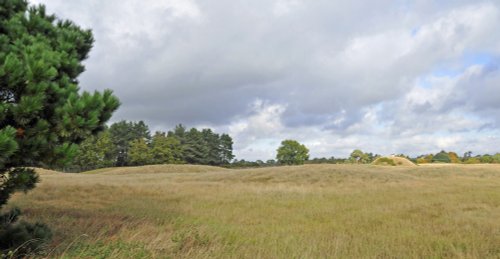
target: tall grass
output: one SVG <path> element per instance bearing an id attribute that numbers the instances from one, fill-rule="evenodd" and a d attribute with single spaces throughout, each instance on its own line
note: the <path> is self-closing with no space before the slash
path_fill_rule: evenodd
<path id="1" fill-rule="evenodd" d="M 29 195 L 16 195 L 12 205 L 21 206 L 28 220 L 36 219 L 48 223 L 55 233 L 50 249 L 50 257 L 119 258 L 386 258 L 500 258 L 500 165 L 475 165 L 404 167 L 385 167 L 354 165 L 307 165 L 294 167 L 283 167 L 243 170 L 231 170 L 206 167 L 172 166 L 145 168 L 102 170 L 88 174 L 63 174 L 42 171 L 42 183 Z"/>

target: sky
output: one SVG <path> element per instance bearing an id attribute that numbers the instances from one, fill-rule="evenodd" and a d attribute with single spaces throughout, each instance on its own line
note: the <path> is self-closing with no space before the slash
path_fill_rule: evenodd
<path id="1" fill-rule="evenodd" d="M 123 103 L 110 122 L 122 120 L 145 120 L 152 132 L 159 130 L 166 131 L 181 123 L 189 127 L 207 127 L 233 136 L 235 158 L 250 160 L 274 158 L 280 142 L 285 139 L 294 139 L 308 146 L 312 157 L 348 157 L 354 148 L 383 155 L 404 153 L 412 156 L 448 150 L 462 154 L 467 151 L 479 154 L 500 152 L 500 1 L 460 0 L 421 1 L 403 0 L 352 1 L 330 0 L 216 0 L 31 0 L 31 4 L 44 4 L 49 12 L 93 31 L 96 41 L 86 65 L 86 71 L 79 77 L 81 89 L 88 91 L 112 89 Z"/>

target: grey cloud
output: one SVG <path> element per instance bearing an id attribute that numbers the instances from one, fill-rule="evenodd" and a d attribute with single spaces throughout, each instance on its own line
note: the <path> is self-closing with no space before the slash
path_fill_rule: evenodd
<path id="1" fill-rule="evenodd" d="M 376 133 L 381 143 L 407 132 L 407 142 L 420 143 L 412 137 L 442 130 L 452 132 L 456 114 L 461 111 L 483 119 L 482 111 L 488 109 L 498 116 L 498 96 L 490 93 L 498 90 L 499 75 L 495 69 L 475 79 L 463 80 L 453 87 L 457 94 L 444 94 L 432 102 L 410 104 L 406 96 L 414 89 L 416 78 L 431 75 L 438 65 L 458 66 L 465 52 L 483 52 L 493 55 L 500 54 L 500 36 L 496 33 L 500 20 L 500 8 L 497 2 L 463 0 L 425 1 L 300 1 L 239 1 L 230 0 L 214 1 L 161 1 L 35 0 L 47 4 L 48 10 L 93 30 L 97 41 L 81 80 L 82 89 L 88 90 L 112 88 L 124 103 L 113 119 L 146 120 L 154 129 L 160 126 L 170 127 L 178 123 L 209 126 L 228 130 L 234 122 L 257 120 L 254 111 L 248 109 L 257 99 L 284 106 L 285 111 L 267 118 L 280 124 L 279 132 L 269 138 L 301 136 L 321 132 L 339 137 L 354 136 L 374 142 Z M 242 149 L 249 146 L 254 139 L 264 137 L 250 127 L 237 134 Z M 469 131 L 491 122 L 487 116 L 482 120 L 457 123 L 463 131 Z M 366 113 L 377 106 L 382 108 L 367 122 Z M 453 125 L 445 127 L 438 121 L 447 121 Z M 394 141 L 387 150 L 401 145 Z M 378 132 L 381 127 L 387 134 Z M 327 142 L 321 147 L 331 147 Z"/>

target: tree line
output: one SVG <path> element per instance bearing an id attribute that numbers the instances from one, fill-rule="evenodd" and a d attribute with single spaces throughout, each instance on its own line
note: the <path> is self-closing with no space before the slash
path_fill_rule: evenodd
<path id="1" fill-rule="evenodd" d="M 370 164 L 382 157 L 381 155 L 363 151 L 359 149 L 353 150 L 347 158 L 325 157 L 309 159 L 309 150 L 305 146 L 294 140 L 284 140 L 278 149 L 276 159 L 249 161 L 243 159 L 234 161 L 229 165 L 234 168 L 257 167 L 264 167 L 284 165 L 319 164 Z M 443 150 L 435 154 L 426 154 L 413 157 L 403 154 L 395 154 L 394 156 L 405 158 L 417 164 L 436 163 L 476 164 L 500 164 L 500 152 L 493 155 L 487 154 L 479 154 L 474 156 L 471 151 L 465 152 L 461 157 L 455 152 L 448 152 Z"/>
<path id="2" fill-rule="evenodd" d="M 121 121 L 112 124 L 97 135 L 88 138 L 82 142 L 72 162 L 63 169 L 67 171 L 82 171 L 115 166 L 136 166 L 156 164 L 196 164 L 220 166 L 229 164 L 234 157 L 233 152 L 233 139 L 227 134 L 218 134 L 209 129 L 200 129 L 194 128 L 188 129 L 180 123 L 173 130 L 166 132 L 158 131 L 151 135 L 148 125 L 141 121 L 136 122 L 130 121 Z"/>

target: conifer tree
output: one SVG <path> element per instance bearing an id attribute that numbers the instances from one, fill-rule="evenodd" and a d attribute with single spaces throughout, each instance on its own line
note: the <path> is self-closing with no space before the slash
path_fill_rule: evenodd
<path id="1" fill-rule="evenodd" d="M 221 160 L 222 164 L 227 164 L 231 162 L 231 161 L 234 157 L 232 150 L 233 150 L 233 141 L 231 137 L 227 134 L 222 134 L 220 138 L 220 152 Z"/>
<path id="2" fill-rule="evenodd" d="M 139 139 L 144 139 L 147 143 L 151 137 L 148 126 L 142 121 L 136 122 L 121 121 L 116 123 L 112 124 L 109 130 L 112 143 L 116 148 L 116 166 L 125 166 L 129 164 L 129 159 L 128 155 L 130 144 L 133 141 Z"/>
<path id="3" fill-rule="evenodd" d="M 77 77 L 85 70 L 82 61 L 86 59 L 94 41 L 91 31 L 82 29 L 70 21 L 59 20 L 53 15 L 47 14 L 44 6 L 29 7 L 26 0 L 0 0 L 0 209 L 4 207 L 12 194 L 17 191 L 27 191 L 35 187 L 38 177 L 33 169 L 28 167 L 61 165 L 69 161 L 76 151 L 78 143 L 102 130 L 105 123 L 119 106 L 119 100 L 109 91 L 91 93 L 79 91 Z M 16 221 L 19 215 L 19 209 L 14 209 L 0 216 L 0 249 L 5 253 L 31 239 L 44 240 L 49 234 L 47 227 L 41 224 L 30 224 Z M 24 246 L 25 250 L 34 249 L 38 243 L 32 242 Z"/>

